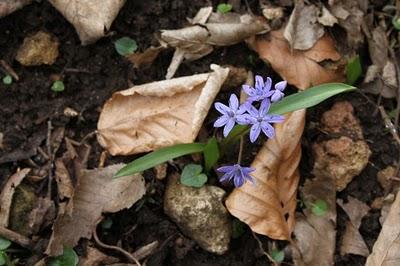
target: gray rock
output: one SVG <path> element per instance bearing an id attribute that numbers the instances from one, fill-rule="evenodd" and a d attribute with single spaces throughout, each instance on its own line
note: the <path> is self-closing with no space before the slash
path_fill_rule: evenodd
<path id="1" fill-rule="evenodd" d="M 223 204 L 222 200 L 226 192 L 218 187 L 206 185 L 200 188 L 194 188 L 182 185 L 178 182 L 179 175 L 170 175 L 164 198 L 164 209 L 166 214 L 177 224 L 184 234 L 196 241 L 204 250 L 218 254 L 222 254 L 228 250 L 231 236 L 231 222 L 229 214 Z"/>

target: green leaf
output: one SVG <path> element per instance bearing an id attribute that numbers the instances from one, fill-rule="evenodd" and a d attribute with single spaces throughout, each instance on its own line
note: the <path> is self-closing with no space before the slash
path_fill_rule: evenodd
<path id="1" fill-rule="evenodd" d="M 189 164 L 184 167 L 180 179 L 181 184 L 192 187 L 199 188 L 203 186 L 207 181 L 208 177 L 204 174 L 202 174 L 202 167 L 201 165 L 193 164 Z"/>
<path id="2" fill-rule="evenodd" d="M 57 81 L 55 81 L 52 86 L 51 89 L 56 92 L 60 92 L 64 91 L 65 87 L 63 81 L 59 80 Z"/>
<path id="3" fill-rule="evenodd" d="M 232 9 L 232 5 L 230 4 L 222 3 L 217 6 L 217 10 L 221 13 L 224 13 L 222 14 L 230 12 Z"/>
<path id="4" fill-rule="evenodd" d="M 0 250 L 5 250 L 11 245 L 11 241 L 8 240 L 8 239 L 1 237 L 0 238 Z"/>
<path id="5" fill-rule="evenodd" d="M 355 83 L 358 80 L 362 73 L 362 69 L 359 55 L 356 55 L 350 59 L 347 65 L 346 69 L 347 83 L 351 85 Z"/>
<path id="6" fill-rule="evenodd" d="M 115 178 L 134 174 L 151 168 L 157 165 L 168 161 L 181 156 L 185 155 L 204 151 L 205 144 L 201 143 L 190 143 L 188 144 L 179 144 L 169 147 L 163 148 L 159 150 L 149 153 L 133 161 L 118 171 L 114 176 Z"/>
<path id="7" fill-rule="evenodd" d="M 400 17 L 395 16 L 394 18 L 393 16 L 392 23 L 393 25 L 396 30 L 400 31 Z"/>
<path id="8" fill-rule="evenodd" d="M 5 265 L 7 260 L 7 255 L 4 251 L 0 250 L 0 266 Z"/>
<path id="9" fill-rule="evenodd" d="M 116 50 L 120 55 L 124 56 L 132 54 L 136 51 L 138 47 L 136 41 L 128 37 L 122 37 L 116 41 L 114 45 Z"/>
<path id="10" fill-rule="evenodd" d="M 331 97 L 338 94 L 351 91 L 356 90 L 356 88 L 352 86 L 346 84 L 340 83 L 327 83 L 310 88 L 304 91 L 299 92 L 285 97 L 280 101 L 272 104 L 269 113 L 274 114 L 283 114 L 302 109 L 314 106 Z"/>
<path id="11" fill-rule="evenodd" d="M 311 210 L 313 214 L 317 216 L 321 216 L 325 215 L 328 210 L 329 206 L 328 206 L 327 202 L 321 199 L 317 199 L 314 203 L 311 204 Z"/>
<path id="12" fill-rule="evenodd" d="M 113 222 L 111 218 L 109 217 L 108 217 L 101 222 L 101 227 L 104 229 L 110 229 L 112 226 Z"/>
<path id="13" fill-rule="evenodd" d="M 11 85 L 13 81 L 12 77 L 9 75 L 5 75 L 7 76 L 4 76 L 2 80 L 3 82 L 3 84 L 7 85 Z"/>
<path id="14" fill-rule="evenodd" d="M 205 168 L 206 172 L 209 172 L 214 165 L 218 162 L 220 156 L 219 151 L 218 143 L 215 137 L 212 137 L 205 146 L 204 148 L 203 155 L 204 153 Z"/>
<path id="15" fill-rule="evenodd" d="M 48 265 L 51 266 L 76 266 L 78 263 L 79 259 L 77 255 L 73 249 L 71 248 L 64 248 L 64 250 L 63 255 L 56 257 L 55 257 L 50 260 Z"/>
<path id="16" fill-rule="evenodd" d="M 234 219 L 232 222 L 232 238 L 236 239 L 237 238 L 238 238 L 245 233 L 246 225 L 244 223 L 237 219 Z"/>
<path id="17" fill-rule="evenodd" d="M 270 254 L 272 259 L 277 263 L 279 263 L 283 262 L 283 261 L 285 257 L 284 251 L 283 250 L 273 249 L 272 249 Z"/>

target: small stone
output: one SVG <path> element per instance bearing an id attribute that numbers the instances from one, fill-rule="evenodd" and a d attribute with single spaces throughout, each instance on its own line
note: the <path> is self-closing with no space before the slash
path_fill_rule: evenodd
<path id="1" fill-rule="evenodd" d="M 384 190 L 385 195 L 386 194 L 392 189 L 393 183 L 392 178 L 396 175 L 396 171 L 395 167 L 391 166 L 389 166 L 384 169 L 379 171 L 377 174 L 377 179 L 379 183 Z"/>
<path id="2" fill-rule="evenodd" d="M 164 211 L 179 227 L 183 233 L 197 242 L 199 246 L 208 251 L 218 254 L 224 254 L 229 248 L 229 244 L 231 236 L 231 225 L 230 216 L 223 204 L 222 200 L 226 192 L 218 187 L 206 185 L 200 188 L 194 188 L 182 185 L 178 181 L 180 176 L 176 174 L 169 177 L 167 186 L 164 197 Z"/>
<path id="3" fill-rule="evenodd" d="M 167 163 L 163 163 L 158 165 L 153 168 L 154 170 L 155 175 L 158 180 L 163 180 L 167 175 L 167 169 L 168 165 Z"/>
<path id="4" fill-rule="evenodd" d="M 70 107 L 66 107 L 63 112 L 64 116 L 69 117 L 75 117 L 79 115 L 78 111 L 77 111 L 74 109 Z"/>
<path id="5" fill-rule="evenodd" d="M 16 60 L 25 66 L 36 66 L 44 64 L 52 65 L 56 60 L 59 53 L 58 49 L 59 45 L 57 38 L 43 31 L 39 31 L 33 35 L 25 38 L 22 45 L 19 49 L 16 56 Z"/>
<path id="6" fill-rule="evenodd" d="M 343 136 L 337 139 L 333 139 L 312 145 L 315 156 L 314 173 L 317 176 L 323 175 L 333 178 L 335 181 L 337 191 L 342 191 L 353 178 L 355 176 L 360 174 L 367 164 L 371 152 L 366 142 L 362 140 L 354 141 L 347 137 Z"/>

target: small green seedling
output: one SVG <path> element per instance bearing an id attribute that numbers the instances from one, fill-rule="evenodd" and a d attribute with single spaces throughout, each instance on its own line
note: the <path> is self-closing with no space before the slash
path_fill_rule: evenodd
<path id="1" fill-rule="evenodd" d="M 207 179 L 208 179 L 206 175 L 202 173 L 202 166 L 200 165 L 193 164 L 189 164 L 184 167 L 180 179 L 181 184 L 192 187 L 199 188 L 203 186 L 207 181 Z"/>
<path id="2" fill-rule="evenodd" d="M 3 84 L 7 85 L 11 85 L 13 81 L 12 77 L 9 75 L 5 75 L 7 76 L 4 76 L 2 80 L 3 82 Z"/>
<path id="3" fill-rule="evenodd" d="M 6 252 L 8 248 L 11 244 L 11 242 L 7 239 L 0 237 L 0 265 L 13 265 L 13 264 L 10 260 Z"/>
<path id="4" fill-rule="evenodd" d="M 238 238 L 244 234 L 246 229 L 246 225 L 244 223 L 237 219 L 234 219 L 232 222 L 232 238 L 234 239 Z"/>
<path id="5" fill-rule="evenodd" d="M 284 251 L 282 250 L 280 250 L 275 248 L 271 250 L 270 254 L 271 258 L 275 261 L 274 262 L 278 263 L 282 263 L 285 257 Z"/>
<path id="6" fill-rule="evenodd" d="M 329 208 L 328 203 L 325 201 L 321 199 L 317 199 L 315 202 L 310 204 L 311 206 L 311 210 L 313 214 L 317 216 L 321 216 L 325 215 Z"/>
<path id="7" fill-rule="evenodd" d="M 205 169 L 208 173 L 212 168 L 218 161 L 220 156 L 218 143 L 215 137 L 212 137 L 207 143 L 204 148 L 203 154 L 204 156 Z"/>
<path id="8" fill-rule="evenodd" d="M 230 12 L 232 9 L 232 5 L 230 4 L 222 3 L 218 5 L 217 8 L 218 12 L 225 14 L 226 13 Z"/>
<path id="9" fill-rule="evenodd" d="M 116 41 L 114 45 L 116 50 L 120 55 L 124 56 L 132 54 L 136 51 L 138 47 L 136 41 L 128 37 L 122 37 Z"/>
<path id="10" fill-rule="evenodd" d="M 64 91 L 65 87 L 63 82 L 62 80 L 58 80 L 54 82 L 51 88 L 54 92 L 60 92 Z"/>
<path id="11" fill-rule="evenodd" d="M 101 227 L 104 229 L 110 229 L 112 226 L 113 222 L 111 218 L 109 217 L 108 217 L 101 222 Z"/>
<path id="12" fill-rule="evenodd" d="M 346 68 L 347 83 L 351 85 L 355 83 L 360 77 L 362 73 L 362 69 L 359 55 L 355 55 L 357 56 L 352 57 L 349 61 Z"/>
<path id="13" fill-rule="evenodd" d="M 78 264 L 79 260 L 78 256 L 72 248 L 64 248 L 64 251 L 62 255 L 55 257 L 50 260 L 48 264 L 50 266 L 75 266 Z"/>
<path id="14" fill-rule="evenodd" d="M 400 17 L 395 16 L 392 20 L 392 23 L 395 29 L 399 31 L 400 31 Z"/>

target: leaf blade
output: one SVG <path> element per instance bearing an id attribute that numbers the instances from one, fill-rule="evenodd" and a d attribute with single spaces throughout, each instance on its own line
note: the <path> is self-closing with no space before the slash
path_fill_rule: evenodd
<path id="1" fill-rule="evenodd" d="M 215 137 L 212 137 L 205 146 L 203 151 L 205 167 L 206 172 L 210 171 L 213 166 L 218 162 L 220 155 L 218 144 L 218 143 Z"/>

